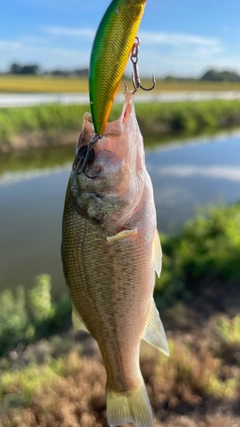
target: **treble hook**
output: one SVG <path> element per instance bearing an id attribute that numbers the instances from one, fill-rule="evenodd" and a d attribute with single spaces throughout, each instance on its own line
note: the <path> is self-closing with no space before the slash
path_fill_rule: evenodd
<path id="1" fill-rule="evenodd" d="M 131 52 L 131 58 L 130 56 L 133 66 L 133 71 L 132 80 L 134 88 L 134 93 L 140 88 L 145 91 L 151 91 L 156 85 L 156 81 L 154 76 L 152 76 L 152 80 L 153 84 L 152 87 L 148 88 L 144 88 L 141 84 L 138 67 L 138 53 L 140 42 L 140 40 L 137 36 L 134 43 Z"/>
<path id="2" fill-rule="evenodd" d="M 94 152 L 93 148 L 94 146 L 98 141 L 100 139 L 104 136 L 102 135 L 95 135 L 91 140 L 88 145 L 81 146 L 77 151 L 75 160 L 74 161 L 72 167 L 73 172 L 74 172 L 79 175 L 80 174 L 84 172 L 85 174 L 85 169 L 87 165 L 88 164 L 92 162 L 94 158 Z"/>

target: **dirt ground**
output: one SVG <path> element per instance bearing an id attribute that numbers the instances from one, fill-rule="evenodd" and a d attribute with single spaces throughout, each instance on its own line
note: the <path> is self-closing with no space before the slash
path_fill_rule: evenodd
<path id="1" fill-rule="evenodd" d="M 231 319 L 239 313 L 240 301 L 240 289 L 232 282 L 226 289 L 216 283 L 210 285 L 203 284 L 197 291 L 194 300 L 186 306 L 180 302 L 175 306 L 165 311 L 161 316 L 167 333 L 171 354 L 169 359 L 145 343 L 142 348 L 141 367 L 153 409 L 155 427 L 240 427 L 240 343 L 225 342 L 216 331 L 215 321 L 221 312 Z M 105 371 L 96 342 L 89 335 L 82 333 L 70 334 L 75 346 L 74 351 L 66 350 L 65 374 L 52 383 L 34 390 L 28 404 L 21 402 L 21 386 L 17 383 L 11 385 L 5 391 L 2 414 L 0 421 L 0 427 L 31 427 L 35 426 L 46 427 L 107 427 L 105 412 Z M 62 355 L 61 345 L 56 349 L 45 340 L 25 349 L 21 357 L 25 364 L 35 359 L 42 363 L 49 356 L 57 357 Z M 76 345 L 81 346 L 81 357 L 76 349 Z M 10 402 L 9 396 L 15 396 Z M 233 380 L 235 385 L 231 387 Z"/>

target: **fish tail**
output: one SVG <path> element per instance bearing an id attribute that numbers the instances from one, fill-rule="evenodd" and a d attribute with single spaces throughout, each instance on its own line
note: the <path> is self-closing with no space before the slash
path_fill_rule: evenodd
<path id="1" fill-rule="evenodd" d="M 122 392 L 118 392 L 112 391 L 107 388 L 107 416 L 108 422 L 111 427 L 118 426 L 130 422 L 134 423 L 138 427 L 152 427 L 153 425 L 152 409 L 150 403 L 146 388 L 142 381 L 140 388 L 134 390 Z"/>

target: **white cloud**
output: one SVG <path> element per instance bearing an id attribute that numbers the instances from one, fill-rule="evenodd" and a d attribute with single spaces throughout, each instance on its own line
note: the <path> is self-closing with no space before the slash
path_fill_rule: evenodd
<path id="1" fill-rule="evenodd" d="M 160 44 L 175 46 L 193 45 L 198 46 L 206 46 L 219 47 L 220 43 L 218 39 L 213 38 L 209 38 L 192 35 L 181 33 L 174 33 L 156 32 L 140 31 L 139 36 L 143 39 L 145 44 L 162 45 Z"/>
<path id="2" fill-rule="evenodd" d="M 183 165 L 173 165 L 171 166 L 164 166 L 158 169 L 158 175 L 165 175 L 180 178 L 187 178 L 195 176 L 199 176 L 203 177 L 216 179 L 221 180 L 226 180 L 234 182 L 240 182 L 240 167 L 228 166 L 205 166 Z"/>
<path id="3" fill-rule="evenodd" d="M 27 36 L 23 36 L 20 38 L 20 42 L 27 44 L 38 44 L 36 45 L 46 44 L 48 42 L 47 38 L 38 36 L 26 35 Z"/>
<path id="4" fill-rule="evenodd" d="M 152 32 L 146 31 L 140 31 L 139 36 L 143 40 L 145 45 L 159 45 L 182 46 L 186 45 L 205 46 L 209 46 L 217 48 L 221 47 L 218 39 L 212 38 L 201 37 L 196 35 L 192 35 L 181 33 Z M 96 30 L 92 28 L 72 28 L 56 26 L 43 27 L 44 32 L 51 34 L 58 35 L 73 37 L 84 37 L 92 40 L 96 32 Z"/>
<path id="5" fill-rule="evenodd" d="M 140 32 L 141 44 L 141 48 L 139 56 L 139 68 L 142 77 L 154 74 L 158 77 L 171 74 L 180 76 L 199 76 L 206 70 L 210 68 L 228 68 L 239 70 L 240 56 L 238 51 L 228 51 L 219 39 L 215 38 L 200 37 L 199 35 L 180 33 L 143 31 Z M 56 26 L 49 26 L 41 29 L 43 36 L 33 37 L 24 34 L 19 40 L 0 41 L 1 57 L 1 67 L 7 69 L 12 62 L 36 62 L 45 69 L 62 68 L 79 68 L 88 66 L 90 57 L 91 45 L 96 30 L 90 27 L 82 28 L 76 28 Z M 129 63 L 126 72 L 131 75 L 132 69 L 131 62 Z"/>
<path id="6" fill-rule="evenodd" d="M 19 41 L 8 41 L 0 40 L 1 58 L 1 65 L 7 69 L 11 63 L 15 62 L 26 63 L 37 63 L 45 69 L 63 68 L 66 69 L 86 67 L 89 62 L 89 51 L 80 49 L 70 49 L 43 45 L 43 46 L 33 43 L 26 43 Z"/>
<path id="7" fill-rule="evenodd" d="M 12 50 L 14 51 L 20 49 L 22 46 L 21 42 L 17 41 L 1 40 L 0 41 L 0 49 L 3 50 Z"/>
<path id="8" fill-rule="evenodd" d="M 91 28 L 70 28 L 55 26 L 51 26 L 49 27 L 44 27 L 43 30 L 44 32 L 55 35 L 60 36 L 81 37 L 85 38 L 91 41 L 94 37 L 96 30 L 95 30 Z"/>

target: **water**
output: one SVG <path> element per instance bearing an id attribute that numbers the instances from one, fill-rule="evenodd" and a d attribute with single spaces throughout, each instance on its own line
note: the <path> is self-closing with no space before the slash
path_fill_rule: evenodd
<path id="1" fill-rule="evenodd" d="M 66 105 L 73 104 L 88 105 L 89 101 L 89 97 L 88 93 L 81 93 L 77 94 L 69 93 L 65 93 L 49 94 L 45 93 L 35 94 L 37 93 L 29 94 L 10 94 L 0 93 L 0 108 L 11 107 L 34 106 L 36 105 L 56 103 Z M 235 99 L 240 99 L 240 91 L 185 91 L 183 92 L 180 91 L 176 92 L 168 92 L 152 94 L 138 94 L 134 102 L 165 102 L 194 101 L 220 99 L 232 100 Z M 123 103 L 123 95 L 117 95 L 114 102 Z"/>
<path id="2" fill-rule="evenodd" d="M 0 165 L 0 290 L 7 288 L 15 288 L 19 283 L 31 288 L 34 281 L 34 277 L 42 273 L 49 273 L 52 277 L 54 295 L 65 289 L 60 257 L 61 221 L 66 187 L 71 166 L 70 160 L 74 151 L 72 147 L 58 149 L 43 151 L 34 151 L 33 157 L 25 158 L 17 158 L 13 161 L 12 157 L 6 156 L 1 158 Z M 147 166 L 153 182 L 159 229 L 164 232 L 175 232 L 181 229 L 183 223 L 194 215 L 196 207 L 210 204 L 214 205 L 231 203 L 240 198 L 240 134 L 236 133 L 205 139 L 201 139 L 170 145 L 157 147 L 147 152 L 146 157 Z M 32 168 L 31 164 L 38 164 L 38 168 Z"/>

